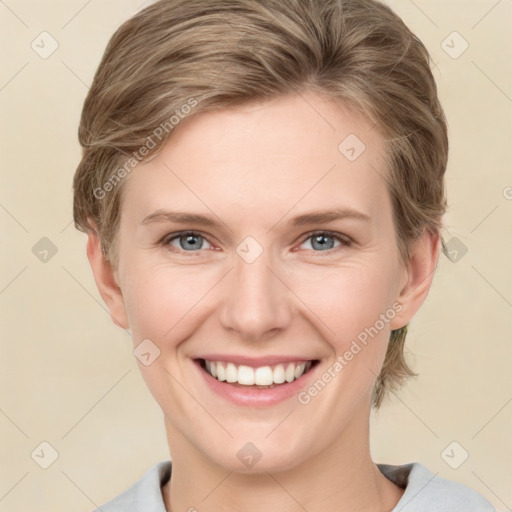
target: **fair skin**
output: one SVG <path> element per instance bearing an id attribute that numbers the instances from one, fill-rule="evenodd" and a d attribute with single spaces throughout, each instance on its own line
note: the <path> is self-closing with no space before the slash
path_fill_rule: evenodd
<path id="1" fill-rule="evenodd" d="M 88 255 L 98 287 L 116 323 L 132 331 L 134 346 L 149 338 L 161 353 L 148 367 L 137 361 L 145 381 L 163 411 L 172 464 L 172 478 L 162 491 L 166 508 L 176 512 L 194 507 L 202 512 L 235 510 L 281 512 L 338 510 L 383 512 L 392 510 L 404 491 L 383 476 L 371 458 L 369 443 L 370 395 L 383 363 L 390 332 L 410 322 L 428 294 L 439 251 L 439 237 L 427 233 L 412 246 L 410 263 L 402 265 L 396 244 L 391 202 L 386 189 L 383 138 L 370 122 L 310 92 L 255 105 L 204 113 L 182 122 L 158 157 L 135 168 L 127 180 L 119 231 L 119 262 L 115 269 L 103 258 L 96 234 L 89 234 Z M 320 361 L 304 378 L 308 387 L 343 355 L 360 332 L 372 325 L 395 304 L 402 306 L 369 343 L 307 404 L 299 403 L 296 395 L 268 407 L 253 407 L 236 404 L 210 390 L 193 359 L 208 353 L 254 356 L 295 355 L 300 359 Z M 368 221 L 348 218 L 294 225 L 288 221 L 307 212 L 349 207 L 370 216 Z M 209 226 L 160 218 L 143 224 L 145 218 L 158 210 L 209 215 L 217 224 Z M 363 141 L 367 149 L 353 162 L 338 151 L 340 142 L 353 132 Z M 264 251 L 249 264 L 235 249 L 248 236 L 253 237 Z M 250 441 L 263 456 L 253 467 L 244 467 L 236 453 Z M 160 243 L 167 235 L 188 230 L 200 231 L 193 250 L 187 250 L 186 237 Z M 324 232 L 329 248 L 315 243 L 311 232 Z M 346 246 L 329 235 L 347 236 L 353 242 Z"/>

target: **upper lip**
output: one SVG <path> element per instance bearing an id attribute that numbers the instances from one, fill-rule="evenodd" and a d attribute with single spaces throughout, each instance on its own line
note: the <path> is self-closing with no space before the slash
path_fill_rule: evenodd
<path id="1" fill-rule="evenodd" d="M 214 361 L 230 362 L 238 366 L 243 365 L 255 368 L 259 367 L 276 365 L 280 363 L 300 362 L 307 361 L 315 361 L 315 358 L 304 357 L 295 355 L 291 356 L 285 355 L 272 355 L 261 357 L 254 357 L 225 354 L 205 354 L 195 359 L 204 359 L 210 361 Z"/>

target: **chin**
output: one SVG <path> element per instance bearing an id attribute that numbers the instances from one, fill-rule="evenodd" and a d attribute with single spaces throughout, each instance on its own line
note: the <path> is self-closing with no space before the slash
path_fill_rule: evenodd
<path id="1" fill-rule="evenodd" d="M 292 469 L 302 462 L 308 456 L 304 449 L 304 443 L 292 441 L 288 435 L 287 442 L 277 436 L 272 440 L 263 436 L 260 431 L 257 435 L 251 436 L 238 437 L 230 441 L 227 447 L 224 443 L 224 449 L 205 454 L 216 464 L 231 472 L 243 474 L 256 474 L 269 472 L 273 473 Z M 223 447 L 220 442 L 217 447 Z M 296 446 L 300 447 L 299 451 Z"/>

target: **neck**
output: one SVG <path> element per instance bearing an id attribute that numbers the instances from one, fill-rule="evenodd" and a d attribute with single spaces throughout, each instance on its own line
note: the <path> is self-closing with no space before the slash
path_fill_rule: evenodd
<path id="1" fill-rule="evenodd" d="M 172 455 L 172 473 L 170 482 L 162 489 L 167 512 L 198 509 L 202 512 L 215 512 L 231 510 L 282 512 L 295 512 L 301 508 L 311 512 L 330 510 L 355 510 L 362 512 L 388 512 L 394 508 L 404 491 L 385 477 L 371 459 L 369 447 L 369 412 L 365 409 L 347 425 L 334 442 L 290 469 L 283 471 L 266 471 L 251 474 L 234 472 L 216 464 L 199 452 L 183 437 L 179 438 L 175 431 L 168 435 Z"/>

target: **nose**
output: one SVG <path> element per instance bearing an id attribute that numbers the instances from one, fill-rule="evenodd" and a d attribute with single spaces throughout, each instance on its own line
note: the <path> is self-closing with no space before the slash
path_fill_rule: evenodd
<path id="1" fill-rule="evenodd" d="M 271 262 L 264 251 L 256 260 L 250 263 L 235 255 L 234 269 L 229 273 L 225 288 L 225 299 L 221 305 L 220 320 L 224 328 L 237 333 L 239 337 L 248 341 L 264 340 L 286 328 L 291 322 L 295 308 L 293 304 L 294 296 L 286 284 L 286 280 L 271 266 Z"/>

